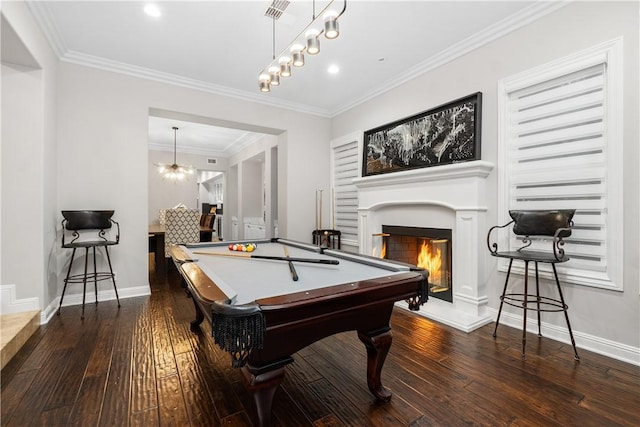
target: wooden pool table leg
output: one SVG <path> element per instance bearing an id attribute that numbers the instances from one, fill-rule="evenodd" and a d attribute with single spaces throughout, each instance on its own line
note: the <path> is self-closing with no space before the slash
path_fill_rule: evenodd
<path id="1" fill-rule="evenodd" d="M 273 369 L 265 370 L 265 368 L 260 369 L 245 365 L 241 370 L 246 388 L 251 393 L 255 403 L 259 422 L 259 426 L 270 426 L 272 404 L 274 395 L 276 390 L 283 380 L 285 373 L 285 365 L 292 362 L 293 358 L 289 358 L 279 363 L 277 363 Z"/>
<path id="2" fill-rule="evenodd" d="M 367 380 L 368 386 L 371 392 L 379 401 L 388 402 L 391 398 L 392 394 L 382 385 L 381 378 L 381 372 L 392 341 L 392 336 L 390 328 L 389 327 L 372 332 L 366 333 L 358 331 L 358 337 L 365 345 L 367 352 Z"/>
<path id="3" fill-rule="evenodd" d="M 190 322 L 190 329 L 193 331 L 197 331 L 204 320 L 205 317 L 201 307 L 188 289 L 184 290 L 192 300 L 194 304 L 196 318 Z"/>

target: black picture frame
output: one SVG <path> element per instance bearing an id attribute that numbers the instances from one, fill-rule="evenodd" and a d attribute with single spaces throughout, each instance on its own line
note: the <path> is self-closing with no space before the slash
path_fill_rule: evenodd
<path id="1" fill-rule="evenodd" d="M 364 132 L 363 151 L 362 177 L 474 160 L 480 159 L 482 92 L 477 92 L 412 116 Z"/>

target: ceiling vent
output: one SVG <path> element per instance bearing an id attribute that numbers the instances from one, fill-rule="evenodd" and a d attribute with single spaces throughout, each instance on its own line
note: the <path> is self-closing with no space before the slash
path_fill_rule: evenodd
<path id="1" fill-rule="evenodd" d="M 291 2 L 287 0 L 273 0 L 271 4 L 265 12 L 265 16 L 278 20 L 282 14 Z"/>
<path id="2" fill-rule="evenodd" d="M 217 164 L 217 159 L 215 158 L 208 158 L 207 161 L 208 164 Z"/>

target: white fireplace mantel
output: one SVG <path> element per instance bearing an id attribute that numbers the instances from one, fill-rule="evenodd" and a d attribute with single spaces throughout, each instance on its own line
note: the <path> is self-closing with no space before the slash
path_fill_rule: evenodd
<path id="1" fill-rule="evenodd" d="M 428 168 L 415 169 L 389 174 L 383 174 L 354 179 L 354 183 L 360 188 L 375 187 L 383 185 L 403 184 L 417 182 L 447 180 L 459 178 L 475 177 L 486 178 L 495 167 L 492 163 L 485 161 L 478 160 L 476 161 L 458 163 Z"/>
<path id="2" fill-rule="evenodd" d="M 433 298 L 418 311 L 422 315 L 468 332 L 494 320 L 486 313 L 487 298 L 486 291 L 486 275 L 479 251 L 486 251 L 486 212 L 487 178 L 495 166 L 491 162 L 474 161 L 379 175 L 355 179 L 354 183 L 358 189 L 359 245 L 361 254 L 378 255 L 382 240 L 377 236 L 382 230 L 382 225 L 402 225 L 418 227 L 451 228 L 453 249 L 453 303 Z"/>

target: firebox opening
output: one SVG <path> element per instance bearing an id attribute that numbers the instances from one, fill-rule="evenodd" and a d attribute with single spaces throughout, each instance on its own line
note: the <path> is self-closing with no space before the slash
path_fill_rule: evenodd
<path id="1" fill-rule="evenodd" d="M 453 302 L 452 293 L 452 229 L 446 229 L 414 227 L 383 225 L 382 230 L 383 246 L 382 244 L 381 258 L 403 262 L 419 266 L 429 271 L 429 282 L 430 296 L 450 302 Z"/>

